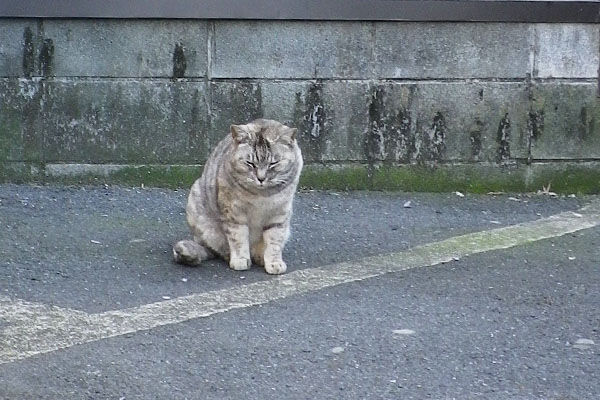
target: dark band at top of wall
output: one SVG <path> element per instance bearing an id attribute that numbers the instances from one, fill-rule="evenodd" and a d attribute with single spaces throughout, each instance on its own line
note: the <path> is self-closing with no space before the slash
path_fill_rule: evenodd
<path id="1" fill-rule="evenodd" d="M 0 0 L 0 17 L 28 18 L 33 17 L 58 18 L 137 18 L 180 19 L 248 19 L 271 20 L 341 20 L 384 21 L 462 21 L 485 22 L 553 22 L 600 23 L 600 0 L 586 1 L 555 0 L 549 1 L 499 0 Z"/>

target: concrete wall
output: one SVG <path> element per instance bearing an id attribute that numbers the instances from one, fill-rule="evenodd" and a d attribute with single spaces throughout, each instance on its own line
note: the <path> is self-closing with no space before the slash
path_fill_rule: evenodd
<path id="1" fill-rule="evenodd" d="M 376 177 L 382 170 L 427 171 L 452 175 L 452 171 L 480 171 L 478 178 L 466 173 L 463 189 L 471 189 L 470 179 L 483 183 L 483 188 L 496 187 L 494 181 L 521 180 L 527 189 L 540 184 L 535 171 L 570 190 L 585 181 L 586 191 L 600 191 L 600 102 L 598 96 L 600 29 L 596 24 L 566 24 L 246 21 L 82 20 L 0 19 L 0 177 L 4 180 L 43 180 L 71 174 L 111 175 L 122 166 L 149 166 L 159 170 L 176 165 L 201 165 L 231 123 L 242 123 L 257 117 L 274 118 L 301 129 L 300 142 L 307 161 L 311 186 L 336 186 L 326 174 L 337 173 L 339 185 L 351 187 L 384 187 Z M 342 170 L 359 171 L 360 178 L 349 178 Z M 420 188 L 405 186 L 399 178 L 397 188 Z"/>

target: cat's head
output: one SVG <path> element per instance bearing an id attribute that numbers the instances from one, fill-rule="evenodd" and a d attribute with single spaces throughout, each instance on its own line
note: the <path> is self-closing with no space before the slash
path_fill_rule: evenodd
<path id="1" fill-rule="evenodd" d="M 302 166 L 302 157 L 296 141 L 297 129 L 286 126 L 276 121 L 259 119 L 244 125 L 231 125 L 231 133 L 234 146 L 230 161 L 236 176 L 239 182 L 257 189 L 266 189 L 286 186 L 296 180 Z"/>

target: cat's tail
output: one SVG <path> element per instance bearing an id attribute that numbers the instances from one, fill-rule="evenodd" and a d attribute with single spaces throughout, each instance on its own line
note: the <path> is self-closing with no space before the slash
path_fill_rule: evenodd
<path id="1" fill-rule="evenodd" d="M 202 261 L 216 257 L 210 250 L 196 242 L 191 240 L 183 240 L 176 243 L 173 247 L 173 254 L 175 262 L 193 266 L 199 265 Z"/>

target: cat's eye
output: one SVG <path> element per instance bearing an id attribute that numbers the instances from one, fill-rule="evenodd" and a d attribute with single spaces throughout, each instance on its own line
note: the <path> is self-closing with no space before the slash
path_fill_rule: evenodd
<path id="1" fill-rule="evenodd" d="M 246 161 L 246 163 L 249 167 L 254 168 L 256 168 L 256 166 L 253 162 L 249 161 Z"/>
<path id="2" fill-rule="evenodd" d="M 279 161 L 275 161 L 273 162 L 272 162 L 269 164 L 269 168 L 270 166 L 271 168 L 279 164 Z"/>

